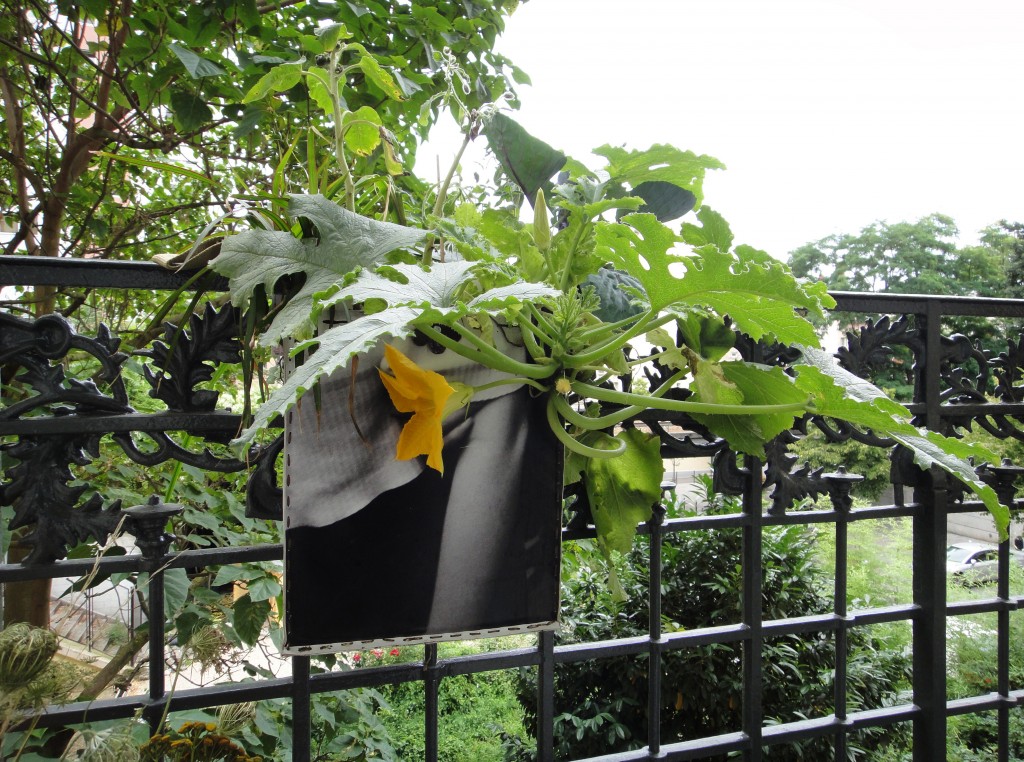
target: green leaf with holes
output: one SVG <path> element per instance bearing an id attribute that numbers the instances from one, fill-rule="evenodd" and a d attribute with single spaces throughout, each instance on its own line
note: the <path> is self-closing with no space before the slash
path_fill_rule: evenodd
<path id="1" fill-rule="evenodd" d="M 801 285 L 783 263 L 764 257 L 754 250 L 735 253 L 723 252 L 715 246 L 704 246 L 687 255 L 674 253 L 672 249 L 679 241 L 678 236 L 650 214 L 631 214 L 618 223 L 599 222 L 596 233 L 598 254 L 640 281 L 653 312 L 676 309 L 686 314 L 694 307 L 708 308 L 721 316 L 729 315 L 736 328 L 756 339 L 771 337 L 783 343 L 816 344 L 817 340 L 814 328 L 797 310 L 821 317 L 823 307 L 833 304 L 821 284 Z"/>

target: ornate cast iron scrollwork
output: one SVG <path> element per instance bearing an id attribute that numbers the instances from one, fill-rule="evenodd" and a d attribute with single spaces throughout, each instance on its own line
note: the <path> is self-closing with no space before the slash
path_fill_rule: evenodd
<path id="1" fill-rule="evenodd" d="M 1007 349 L 991 360 L 992 371 L 996 381 L 994 391 L 995 395 L 1004 402 L 1011 403 L 1024 401 L 1024 336 L 1020 336 L 1016 341 L 1009 340 Z"/>
<path id="2" fill-rule="evenodd" d="M 33 548 L 25 562 L 42 563 L 60 559 L 69 548 L 91 538 L 103 542 L 120 520 L 120 501 L 106 505 L 96 492 L 82 502 L 88 487 L 73 484 L 73 467 L 83 467 L 98 457 L 104 427 L 88 425 L 113 416 L 139 416 L 128 397 L 124 380 L 128 355 L 119 351 L 119 340 L 101 325 L 95 337 L 80 336 L 63 316 L 50 315 L 31 321 L 0 312 L 0 364 L 18 396 L 7 395 L 0 411 L 0 422 L 18 422 L 18 439 L 1 446 L 14 463 L 6 469 L 0 488 L 0 502 L 15 506 L 12 528 L 33 527 L 22 539 Z M 167 405 L 167 414 L 153 414 L 143 428 L 111 431 L 110 437 L 132 461 L 149 467 L 173 459 L 208 471 L 237 472 L 250 467 L 238 459 L 216 455 L 208 447 L 196 452 L 172 438 L 163 424 L 213 443 L 226 443 L 237 431 L 238 417 L 215 412 L 218 392 L 197 387 L 213 378 L 216 363 L 238 363 L 237 314 L 231 306 L 218 310 L 209 305 L 202 315 L 192 315 L 186 330 L 167 324 L 162 340 L 138 353 L 152 360 L 143 370 L 152 396 Z M 274 500 L 280 505 L 280 491 L 275 482 L 274 462 L 280 449 L 276 443 L 250 453 L 259 475 L 250 480 L 249 504 L 260 506 L 260 515 L 272 519 Z M 68 378 L 68 359 L 88 356 L 90 378 Z M 201 430 L 189 431 L 201 421 Z"/>
<path id="3" fill-rule="evenodd" d="M 240 349 L 237 333 L 238 311 L 230 306 L 218 310 L 208 303 L 202 316 L 191 314 L 187 329 L 168 323 L 164 325 L 164 341 L 154 341 L 150 348 L 139 351 L 139 355 L 151 358 L 157 371 L 145 366 L 144 373 L 151 386 L 150 396 L 162 400 L 170 410 L 185 412 L 211 412 L 215 409 L 219 395 L 217 391 L 195 388 L 200 384 L 211 381 L 216 368 L 209 363 L 239 363 Z"/>
<path id="4" fill-rule="evenodd" d="M 792 432 L 784 432 L 766 445 L 764 488 L 772 489 L 771 496 L 772 503 L 768 513 L 778 514 L 783 513 L 798 501 L 807 498 L 814 498 L 828 493 L 828 483 L 822 476 L 824 468 L 813 468 L 806 463 L 798 464 L 798 457 L 789 451 L 789 446 L 800 438 Z"/>
<path id="5" fill-rule="evenodd" d="M 26 392 L 18 398 L 7 396 L 8 401 L 0 411 L 0 421 L 30 419 L 44 412 L 57 419 L 132 412 L 120 373 L 127 356 L 118 351 L 119 341 L 102 325 L 95 339 L 78 335 L 67 320 L 54 314 L 28 322 L 0 312 L 0 361 L 13 388 Z M 0 502 L 15 507 L 11 528 L 34 527 L 23 539 L 32 548 L 25 563 L 44 563 L 63 557 L 69 548 L 91 537 L 103 541 L 119 522 L 120 504 L 119 500 L 104 508 L 102 497 L 94 493 L 80 507 L 78 503 L 89 488 L 72 485 L 71 465 L 85 465 L 98 455 L 99 435 L 67 433 L 24 435 L 16 442 L 2 446 L 7 455 L 18 462 L 6 469 L 4 482 L 0 486 Z M 90 354 L 100 365 L 95 379 L 107 384 L 111 392 L 105 395 L 94 380 L 67 378 L 62 361 L 72 350 Z"/>

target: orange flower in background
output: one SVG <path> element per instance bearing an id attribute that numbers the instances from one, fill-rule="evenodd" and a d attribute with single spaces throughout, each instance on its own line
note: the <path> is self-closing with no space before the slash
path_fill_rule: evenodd
<path id="1" fill-rule="evenodd" d="M 396 409 L 400 412 L 413 414 L 412 418 L 404 425 L 398 441 L 396 456 L 397 460 L 408 460 L 423 454 L 427 455 L 427 465 L 443 474 L 443 463 L 441 453 L 443 445 L 442 424 L 447 400 L 454 391 L 441 374 L 423 369 L 391 345 L 385 345 L 385 356 L 393 375 L 378 371 Z"/>

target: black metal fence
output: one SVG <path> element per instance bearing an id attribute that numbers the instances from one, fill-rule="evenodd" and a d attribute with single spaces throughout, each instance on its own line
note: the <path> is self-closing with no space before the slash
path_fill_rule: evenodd
<path id="1" fill-rule="evenodd" d="M 83 337 L 57 316 L 34 319 L 0 311 L 0 361 L 6 385 L 17 373 L 24 395 L 0 407 L 0 435 L 7 455 L 0 505 L 15 506 L 14 525 L 33 527 L 27 562 L 0 565 L 0 584 L 93 574 L 149 572 L 148 615 L 149 688 L 146 694 L 48 707 L 37 721 L 40 728 L 142 715 L 155 730 L 167 710 L 186 710 L 268 699 L 291 699 L 294 760 L 310 759 L 310 698 L 315 693 L 419 681 L 425 694 L 425 757 L 438 759 L 439 685 L 448 678 L 511 668 L 536 669 L 537 760 L 553 760 L 557 665 L 627 656 L 646 660 L 648 676 L 647 735 L 643 749 L 606 755 L 603 760 L 700 759 L 735 753 L 750 761 L 770 757 L 775 746 L 811 738 L 831 738 L 835 759 L 846 759 L 850 738 L 861 730 L 903 723 L 912 728 L 914 760 L 944 760 L 949 716 L 993 712 L 997 715 L 999 760 L 1010 760 L 1010 717 L 1024 701 L 1024 686 L 1011 684 L 1010 618 L 1024 598 L 1010 593 L 1010 543 L 999 545 L 998 580 L 993 597 L 948 603 L 945 558 L 948 515 L 982 510 L 939 472 L 923 472 L 893 457 L 893 504 L 855 509 L 850 498 L 851 476 L 840 470 L 827 474 L 795 464 L 787 449 L 795 437 L 784 435 L 767 447 L 765 461 L 736 462 L 722 444 L 685 417 L 644 421 L 662 436 L 664 457 L 715 456 L 715 486 L 742 497 L 742 513 L 666 519 L 658 509 L 639 531 L 650 545 L 649 634 L 610 641 L 557 645 L 554 632 L 538 633 L 534 647 L 440 659 L 435 645 L 424 646 L 422 661 L 343 671 L 315 671 L 308 657 L 291 657 L 291 676 L 173 691 L 165 685 L 163 570 L 281 560 L 280 544 L 178 551 L 164 529 L 173 508 L 158 502 L 124 512 L 142 555 L 66 560 L 64 551 L 89 537 L 103 537 L 122 520 L 119 508 L 95 499 L 79 506 L 72 467 L 87 462 L 100 437 L 108 437 L 136 462 L 150 465 L 170 459 L 205 469 L 249 472 L 248 508 L 252 516 L 273 517 L 280 493 L 273 477 L 278 445 L 252 451 L 249 462 L 188 450 L 166 434 L 184 431 L 204 441 L 224 442 L 238 429 L 239 417 L 216 410 L 216 396 L 195 388 L 212 365 L 236 355 L 235 318 L 228 309 L 208 311 L 178 335 L 174 357 L 157 343 L 146 349 L 152 395 L 164 402 L 166 411 L 136 413 L 120 377 L 127 357 L 104 331 Z M 842 312 L 875 317 L 850 332 L 838 356 L 846 368 L 863 375 L 889 366 L 914 390 L 909 407 L 920 424 L 947 433 L 955 426 L 979 426 L 1000 438 L 1024 439 L 1024 344 L 1015 333 L 1000 352 L 984 352 L 962 335 L 947 335 L 944 320 L 995 319 L 1005 336 L 1024 315 L 1024 303 L 997 299 L 835 294 Z M 742 532 L 742 616 L 736 624 L 663 632 L 661 604 L 662 544 L 669 533 L 727 529 Z M 738 645 L 743 684 L 741 722 L 731 733 L 666 744 L 660 722 L 665 655 L 710 644 Z M 762 611 L 762 537 L 766 527 L 811 523 L 836 536 L 834 607 L 830 613 L 766 620 Z M 833 711 L 794 722 L 767 724 L 763 698 L 769 677 L 762 656 L 765 641 L 787 635 L 830 637 L 835 644 Z M 847 602 L 847 533 L 852 524 L 907 517 L 913 524 L 913 599 L 900 605 L 851 607 Z M 912 627 L 912 696 L 894 705 L 848 710 L 848 640 L 856 629 L 903 621 Z M 145 264 L 0 257 L 0 286 L 173 290 L 185 285 L 185 278 Z M 998 617 L 996 683 L 990 693 L 955 700 L 946 699 L 947 619 L 991 612 Z M 1005 503 L 1012 505 L 1019 467 L 1006 463 L 981 467 Z M 785 348 L 739 342 L 743 358 L 783 365 L 793 358 Z M 72 350 L 94 358 L 94 380 L 66 378 L 63 363 Z M 810 420 L 835 441 L 853 438 L 879 447 L 891 444 L 865 433 Z M 563 530 L 566 540 L 593 535 L 582 513 Z M 829 508 L 792 511 L 795 500 L 828 494 Z M 208 281 L 188 288 L 218 290 L 219 284 Z"/>

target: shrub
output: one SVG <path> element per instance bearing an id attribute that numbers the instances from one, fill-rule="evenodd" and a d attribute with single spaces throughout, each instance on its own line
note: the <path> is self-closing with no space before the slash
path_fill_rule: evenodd
<path id="1" fill-rule="evenodd" d="M 645 742 L 647 722 L 647 659 L 620 657 L 559 665 L 555 674 L 555 727 L 556 759 L 576 758 L 641 747 Z M 663 619 L 667 631 L 737 623 L 741 615 L 740 530 L 684 531 L 667 535 L 663 544 Z M 662 741 L 668 743 L 741 729 L 742 673 L 739 645 L 719 644 L 682 649 L 665 654 L 662 682 Z M 564 643 L 634 636 L 647 633 L 647 583 L 648 553 L 645 542 L 619 561 L 617 572 L 627 596 L 617 602 L 607 590 L 593 547 L 583 543 L 568 547 L 563 599 Z M 833 713 L 834 640 L 827 633 L 767 638 L 762 654 L 765 673 L 762 701 L 771 722 L 786 722 Z M 822 613 L 833 609 L 823 573 L 815 559 L 815 531 L 805 526 L 766 527 L 763 540 L 764 595 L 763 617 L 771 619 Z M 887 651 L 864 632 L 853 631 L 850 638 L 848 681 L 850 709 L 894 704 L 909 665 L 902 652 Z M 820 739 L 771 748 L 771 759 L 831 758 L 831 739 Z M 519 698 L 527 714 L 528 728 L 535 730 L 535 673 L 521 672 Z M 860 737 L 861 744 L 851 751 L 855 757 L 900 730 L 883 729 Z M 736 502 L 717 498 L 711 502 L 711 512 L 736 511 Z M 527 759 L 526 745 L 508 744 L 509 759 Z"/>
<path id="2" fill-rule="evenodd" d="M 840 466 L 845 467 L 850 473 L 863 476 L 864 480 L 854 486 L 853 492 L 854 496 L 875 500 L 891 485 L 890 475 L 891 471 L 890 449 L 868 445 L 852 439 L 845 442 L 829 443 L 821 431 L 813 430 L 791 446 L 791 450 L 798 458 L 800 462 L 805 462 L 816 468 L 820 467 L 832 472 Z"/>

